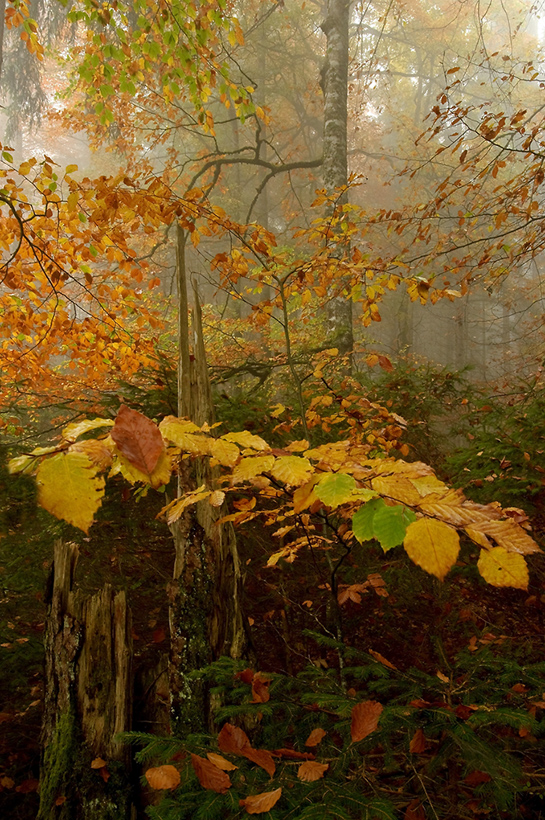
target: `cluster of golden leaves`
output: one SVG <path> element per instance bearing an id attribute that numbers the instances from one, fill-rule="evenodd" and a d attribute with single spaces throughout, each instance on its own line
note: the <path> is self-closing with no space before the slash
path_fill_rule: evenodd
<path id="1" fill-rule="evenodd" d="M 10 470 L 36 474 L 40 504 L 50 512 L 87 532 L 101 503 L 105 482 L 103 474 L 121 475 L 131 484 L 139 483 L 156 488 L 167 484 L 178 459 L 207 458 L 221 470 L 213 487 L 203 485 L 168 504 L 161 512 L 172 525 L 194 504 L 205 502 L 220 509 L 228 493 L 246 494 L 235 503 L 236 512 L 226 514 L 220 520 L 241 523 L 262 515 L 267 525 L 280 526 L 273 535 L 290 536 L 288 543 L 268 559 L 271 566 L 281 558 L 292 560 L 308 545 L 330 548 L 331 538 L 316 531 L 315 516 L 328 523 L 344 543 L 376 537 L 385 550 L 402 543 L 411 560 L 442 581 L 459 557 L 461 531 L 482 549 L 477 567 L 485 581 L 499 587 L 528 588 L 528 568 L 524 557 L 540 550 L 528 532 L 524 514 L 514 508 L 503 510 L 498 503 L 479 505 L 438 479 L 428 465 L 389 458 L 369 457 L 368 447 L 358 442 L 339 441 L 312 448 L 306 441 L 293 442 L 284 449 L 271 448 L 263 438 L 247 431 L 225 433 L 216 437 L 208 424 L 201 427 L 186 419 L 168 416 L 158 425 L 143 415 L 122 405 L 115 420 L 97 419 L 68 425 L 60 445 L 35 450 L 10 461 Z M 111 432 L 82 440 L 80 436 L 111 427 Z"/>

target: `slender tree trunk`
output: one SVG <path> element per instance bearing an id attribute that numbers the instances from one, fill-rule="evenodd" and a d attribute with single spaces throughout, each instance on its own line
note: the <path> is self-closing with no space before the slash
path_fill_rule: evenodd
<path id="1" fill-rule="evenodd" d="M 92 598 L 83 599 L 72 587 L 78 552 L 74 545 L 59 542 L 55 545 L 51 592 L 45 639 L 45 698 L 42 734 L 43 756 L 41 770 L 39 820 L 130 820 L 132 811 L 128 750 L 117 738 L 118 733 L 130 730 L 132 716 L 131 621 L 124 592 L 115 593 L 108 584 Z"/>
<path id="2" fill-rule="evenodd" d="M 174 731 L 179 734 L 209 729 L 212 719 L 208 692 L 202 680 L 190 678 L 191 673 L 223 655 L 240 658 L 246 645 L 240 604 L 241 574 L 233 525 L 217 523 L 223 512 L 204 501 L 189 510 L 173 527 L 176 552 L 173 580 L 169 586 L 171 645 L 170 671 L 171 711 Z M 178 243 L 179 331 L 179 415 L 188 417 L 197 424 L 213 423 L 214 414 L 206 362 L 198 292 L 194 292 L 195 307 L 193 312 L 191 332 L 194 340 L 190 346 L 190 329 L 184 249 L 185 241 L 179 236 Z M 181 460 L 179 477 L 179 493 L 183 494 L 201 484 L 213 482 L 214 472 L 207 460 L 198 461 L 194 471 L 187 460 Z"/>
<path id="3" fill-rule="evenodd" d="M 336 189 L 347 185 L 348 179 L 347 152 L 347 104 L 348 82 L 348 48 L 350 9 L 351 0 L 327 0 L 327 16 L 321 27 L 327 39 L 325 60 L 322 70 L 322 85 L 324 97 L 323 168 L 323 176 L 324 186 L 329 194 Z M 333 297 L 328 305 L 328 333 L 332 346 L 336 346 L 342 352 L 350 352 L 353 348 L 352 305 L 350 298 L 341 296 Z M 347 201 L 347 195 L 342 194 L 331 209 L 331 215 Z M 334 249 L 334 255 L 342 257 L 347 249 L 344 243 Z"/>

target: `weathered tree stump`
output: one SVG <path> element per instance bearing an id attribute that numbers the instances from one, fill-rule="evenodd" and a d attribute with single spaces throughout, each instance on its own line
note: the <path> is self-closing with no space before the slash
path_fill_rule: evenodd
<path id="1" fill-rule="evenodd" d="M 132 692 L 132 651 L 131 620 L 124 592 L 115 593 L 108 584 L 93 597 L 85 599 L 72 589 L 78 551 L 76 546 L 59 542 L 55 546 L 51 591 L 45 638 L 45 699 L 42 738 L 43 755 L 41 771 L 39 820 L 129 820 L 133 814 L 131 795 L 130 764 L 127 749 L 115 736 L 131 728 Z"/>

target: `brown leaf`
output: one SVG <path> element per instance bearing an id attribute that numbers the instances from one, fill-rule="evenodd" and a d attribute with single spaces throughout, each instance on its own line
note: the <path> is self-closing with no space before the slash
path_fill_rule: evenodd
<path id="1" fill-rule="evenodd" d="M 269 688 L 271 681 L 270 679 L 263 676 L 259 672 L 254 675 L 252 682 L 252 703 L 264 703 L 270 700 L 270 696 Z"/>
<path id="2" fill-rule="evenodd" d="M 279 748 L 281 749 L 274 750 L 272 754 L 283 757 L 288 759 L 297 760 L 313 760 L 316 756 L 314 754 L 309 752 L 303 753 L 292 749 L 286 748 Z"/>
<path id="3" fill-rule="evenodd" d="M 225 794 L 232 785 L 229 776 L 211 761 L 191 753 L 191 761 L 196 775 L 202 787 L 220 794 Z"/>
<path id="4" fill-rule="evenodd" d="M 250 796 L 245 799 L 240 801 L 240 806 L 244 806 L 248 814 L 257 814 L 266 812 L 273 808 L 280 798 L 282 791 L 281 787 L 273 791 Z"/>
<path id="5" fill-rule="evenodd" d="M 379 702 L 373 701 L 365 701 L 354 706 L 352 710 L 351 733 L 352 742 L 359 742 L 376 730 L 383 707 Z"/>
<path id="6" fill-rule="evenodd" d="M 492 778 L 488 773 L 483 772 L 479 770 L 475 770 L 466 776 L 464 780 L 465 783 L 470 786 L 475 786 L 480 785 L 486 782 L 490 782 Z"/>
<path id="7" fill-rule="evenodd" d="M 377 652 L 369 648 L 369 653 L 373 658 L 386 667 L 397 671 L 397 667 L 378 652 Z"/>
<path id="8" fill-rule="evenodd" d="M 239 768 L 222 756 L 215 753 L 207 753 L 207 759 L 220 769 L 224 771 L 231 771 Z"/>
<path id="9" fill-rule="evenodd" d="M 91 768 L 94 769 L 99 769 L 107 765 L 106 761 L 99 757 L 96 757 L 91 763 Z"/>
<path id="10" fill-rule="evenodd" d="M 173 789 L 179 785 L 180 781 L 180 772 L 173 766 L 168 764 L 157 767 L 148 769 L 145 773 L 145 777 L 150 787 L 156 790 Z"/>
<path id="11" fill-rule="evenodd" d="M 101 767 L 98 771 L 104 782 L 107 783 L 111 775 L 107 768 L 108 767 Z"/>
<path id="12" fill-rule="evenodd" d="M 120 406 L 111 435 L 117 446 L 130 463 L 143 473 L 151 474 L 155 468 L 164 449 L 164 442 L 158 427 L 147 417 L 129 408 L 125 405 Z"/>
<path id="13" fill-rule="evenodd" d="M 324 764 L 314 761 L 306 761 L 299 766 L 297 774 L 297 778 L 305 782 L 313 782 L 322 778 L 329 767 L 329 764 Z"/>
<path id="14" fill-rule="evenodd" d="M 419 799 L 417 797 L 408 805 L 404 816 L 404 820 L 426 820 L 426 816 L 422 805 Z"/>
<path id="15" fill-rule="evenodd" d="M 222 728 L 218 736 L 218 747 L 222 752 L 238 755 L 244 755 L 244 750 L 251 747 L 250 741 L 246 734 L 240 728 L 228 723 L 226 723 Z"/>
<path id="16" fill-rule="evenodd" d="M 317 728 L 312 730 L 309 736 L 305 742 L 305 746 L 309 747 L 313 747 L 318 745 L 328 732 L 321 728 Z"/>
<path id="17" fill-rule="evenodd" d="M 242 753 L 244 757 L 253 762 L 262 768 L 272 777 L 275 771 L 275 762 L 270 752 L 266 750 L 260 750 L 254 749 L 250 746 L 247 746 Z"/>
<path id="18" fill-rule="evenodd" d="M 416 754 L 420 754 L 424 752 L 426 747 L 426 739 L 422 729 L 417 729 L 410 742 L 410 752 Z"/>
<path id="19" fill-rule="evenodd" d="M 19 793 L 28 793 L 37 791 L 39 786 L 39 780 L 32 778 L 22 781 L 20 785 L 16 787 L 15 791 Z"/>

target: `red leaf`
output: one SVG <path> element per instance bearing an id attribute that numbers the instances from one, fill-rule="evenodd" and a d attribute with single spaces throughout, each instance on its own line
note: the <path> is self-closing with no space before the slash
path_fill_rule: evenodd
<path id="1" fill-rule="evenodd" d="M 163 626 L 158 628 L 153 631 L 153 643 L 162 643 L 166 638 L 166 632 Z"/>
<path id="2" fill-rule="evenodd" d="M 254 675 L 252 682 L 252 703 L 266 703 L 270 698 L 269 688 L 271 680 L 262 676 L 259 672 Z"/>
<path id="3" fill-rule="evenodd" d="M 20 785 L 16 787 L 15 791 L 19 793 L 24 793 L 37 792 L 39 785 L 39 780 L 31 778 L 26 780 L 22 781 Z"/>
<path id="4" fill-rule="evenodd" d="M 254 670 L 248 668 L 240 672 L 235 675 L 235 680 L 239 680 L 247 684 L 251 684 L 253 680 L 254 676 Z"/>
<path id="5" fill-rule="evenodd" d="M 379 354 L 378 358 L 378 362 L 381 368 L 385 370 L 390 372 L 394 369 L 392 364 L 388 357 Z"/>
<path id="6" fill-rule="evenodd" d="M 254 749 L 249 745 L 242 753 L 244 757 L 253 762 L 262 768 L 272 777 L 275 771 L 275 765 L 274 760 L 270 752 L 266 750 L 260 750 Z"/>
<path id="7" fill-rule="evenodd" d="M 212 762 L 197 755 L 191 753 L 191 761 L 196 775 L 202 787 L 220 794 L 225 794 L 232 784 L 228 775 Z"/>
<path id="8" fill-rule="evenodd" d="M 240 806 L 244 806 L 248 814 L 257 814 L 266 812 L 273 808 L 280 798 L 282 792 L 282 788 L 279 788 L 273 791 L 250 796 L 243 800 L 240 800 Z"/>
<path id="9" fill-rule="evenodd" d="M 470 786 L 476 786 L 488 782 L 492 779 L 490 775 L 484 772 L 476 770 L 466 776 L 464 780 L 465 783 Z"/>
<path id="10" fill-rule="evenodd" d="M 359 742 L 376 730 L 383 707 L 379 702 L 373 701 L 365 701 L 354 706 L 352 710 L 351 733 L 352 742 Z"/>
<path id="11" fill-rule="evenodd" d="M 411 802 L 407 808 L 404 816 L 404 820 L 426 820 L 426 816 L 420 800 L 417 798 Z"/>
<path id="12" fill-rule="evenodd" d="M 117 446 L 130 463 L 143 473 L 152 474 L 164 449 L 164 443 L 158 427 L 147 417 L 129 408 L 125 405 L 121 405 L 119 409 L 111 435 Z"/>
<path id="13" fill-rule="evenodd" d="M 218 747 L 222 752 L 238 755 L 244 755 L 246 748 L 252 748 L 248 737 L 240 728 L 228 723 L 226 723 L 222 728 L 218 736 Z"/>

